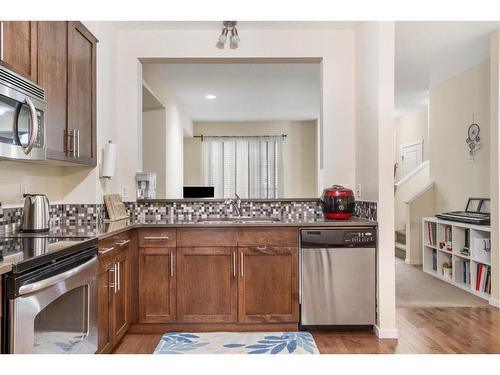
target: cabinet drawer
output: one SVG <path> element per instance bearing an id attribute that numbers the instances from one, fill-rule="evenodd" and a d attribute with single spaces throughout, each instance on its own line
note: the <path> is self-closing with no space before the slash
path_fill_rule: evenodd
<path id="1" fill-rule="evenodd" d="M 176 229 L 168 228 L 163 229 L 143 229 L 139 230 L 139 247 L 176 247 Z"/>
<path id="2" fill-rule="evenodd" d="M 298 232 L 297 228 L 282 228 L 268 227 L 266 228 L 244 228 L 238 230 L 238 242 L 239 246 L 266 246 L 289 247 L 298 247 Z"/>
<path id="3" fill-rule="evenodd" d="M 118 250 L 125 248 L 130 242 L 130 240 L 128 232 L 124 232 L 102 240 L 99 240 L 98 245 L 99 255 L 99 259 L 106 259 L 114 256 L 118 254 Z"/>
<path id="4" fill-rule="evenodd" d="M 237 246 L 237 232 L 235 228 L 182 228 L 178 230 L 179 239 L 178 242 L 178 247 L 209 247 L 214 246 L 216 247 Z"/>

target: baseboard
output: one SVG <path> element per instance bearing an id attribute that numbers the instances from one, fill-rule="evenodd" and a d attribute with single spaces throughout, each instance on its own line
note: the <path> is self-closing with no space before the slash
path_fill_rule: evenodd
<path id="1" fill-rule="evenodd" d="M 495 299 L 490 297 L 489 302 L 490 305 L 495 307 L 500 308 L 500 300 Z"/>
<path id="2" fill-rule="evenodd" d="M 374 328 L 374 332 L 380 340 L 381 339 L 397 339 L 398 337 L 398 330 L 396 329 L 382 329 L 375 325 Z"/>
<path id="3" fill-rule="evenodd" d="M 411 265 L 422 265 L 422 261 L 420 260 L 411 260 L 405 259 L 405 263 Z"/>
<path id="4" fill-rule="evenodd" d="M 299 331 L 298 323 L 270 323 L 264 324 L 226 323 L 148 323 L 142 324 L 131 324 L 128 333 L 135 334 L 163 334 L 166 332 L 214 332 L 218 331 L 241 332 L 260 332 Z"/>

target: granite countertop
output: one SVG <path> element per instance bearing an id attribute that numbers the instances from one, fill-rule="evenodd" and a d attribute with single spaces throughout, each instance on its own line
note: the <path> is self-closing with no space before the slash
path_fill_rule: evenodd
<path id="1" fill-rule="evenodd" d="M 303 217 L 301 218 L 280 218 L 280 221 L 267 223 L 257 222 L 216 222 L 210 223 L 197 221 L 200 218 L 193 218 L 179 219 L 173 218 L 158 220 L 153 218 L 143 219 L 128 219 L 114 222 L 98 223 L 90 223 L 71 225 L 70 224 L 53 227 L 46 233 L 28 233 L 16 232 L 1 235 L 1 237 L 80 237 L 104 239 L 128 230 L 138 228 L 173 227 L 265 227 L 271 226 L 276 227 L 288 226 L 301 227 L 336 227 L 355 226 L 370 227 L 377 226 L 377 222 L 359 218 L 354 218 L 347 220 L 331 220 L 320 217 Z M 0 275 L 10 271 L 11 267 L 9 263 L 0 261 Z"/>

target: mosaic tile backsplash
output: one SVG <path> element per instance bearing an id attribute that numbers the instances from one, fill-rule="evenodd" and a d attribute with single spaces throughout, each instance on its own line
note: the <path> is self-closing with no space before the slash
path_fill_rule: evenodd
<path id="1" fill-rule="evenodd" d="M 233 207 L 226 204 L 222 201 L 200 202 L 195 201 L 191 202 L 125 202 L 130 217 L 134 219 L 149 219 L 164 220 L 170 218 L 185 220 L 213 217 L 226 217 L 235 215 Z M 275 201 L 252 201 L 244 200 L 242 204 L 243 216 L 263 216 L 293 218 L 303 218 L 322 217 L 322 212 L 319 200 Z M 107 213 L 104 204 L 58 204 L 50 206 L 50 223 L 52 227 L 63 224 L 78 225 L 100 221 L 106 218 Z M 10 232 L 19 228 L 22 218 L 22 208 L 3 209 L 4 215 L 0 220 L 0 232 Z M 377 202 L 356 201 L 355 216 L 375 221 L 377 220 Z"/>

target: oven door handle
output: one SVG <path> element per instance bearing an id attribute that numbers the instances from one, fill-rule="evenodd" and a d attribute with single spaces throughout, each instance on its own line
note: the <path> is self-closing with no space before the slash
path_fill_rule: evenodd
<path id="1" fill-rule="evenodd" d="M 93 265 L 97 261 L 97 257 L 93 257 L 91 260 L 76 267 L 62 273 L 50 277 L 46 279 L 29 284 L 21 286 L 19 289 L 19 296 L 24 295 L 32 293 L 49 287 L 60 282 L 65 280 L 86 269 Z"/>

